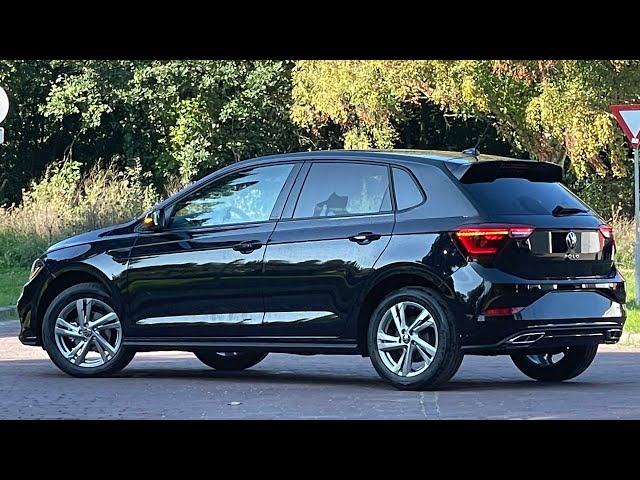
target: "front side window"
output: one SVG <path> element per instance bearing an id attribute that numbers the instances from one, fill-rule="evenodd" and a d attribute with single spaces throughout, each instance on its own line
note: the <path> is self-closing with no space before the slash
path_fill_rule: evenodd
<path id="1" fill-rule="evenodd" d="M 293 167 L 292 163 L 253 168 L 230 174 L 202 188 L 195 193 L 182 200 L 176 205 L 170 224 L 170 228 L 205 227 L 238 223 L 259 222 L 268 220 L 279 195 Z"/>
<path id="2" fill-rule="evenodd" d="M 328 163 L 314 163 L 311 167 L 299 197 L 294 213 L 294 218 L 341 216 L 376 213 L 391 211 L 388 170 L 386 166 L 366 164 L 326 162 Z"/>

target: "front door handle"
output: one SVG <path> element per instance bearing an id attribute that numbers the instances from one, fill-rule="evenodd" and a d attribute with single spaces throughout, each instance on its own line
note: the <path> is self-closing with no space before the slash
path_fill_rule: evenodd
<path id="1" fill-rule="evenodd" d="M 253 251 L 258 249 L 263 246 L 262 242 L 255 240 L 250 240 L 248 241 L 244 241 L 237 244 L 233 246 L 233 250 L 237 251 L 243 254 L 247 254 Z"/>
<path id="2" fill-rule="evenodd" d="M 361 232 L 357 234 L 350 237 L 349 238 L 350 241 L 355 242 L 361 245 L 366 245 L 372 242 L 381 238 L 381 235 L 375 234 L 371 232 Z"/>

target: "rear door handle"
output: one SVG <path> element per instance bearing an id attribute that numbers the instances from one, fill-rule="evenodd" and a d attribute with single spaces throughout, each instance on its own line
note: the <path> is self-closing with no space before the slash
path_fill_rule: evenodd
<path id="1" fill-rule="evenodd" d="M 244 254 L 247 254 L 262 247 L 264 245 L 260 241 L 254 240 L 250 240 L 248 241 L 244 241 L 237 244 L 232 247 L 234 250 Z"/>
<path id="2" fill-rule="evenodd" d="M 381 238 L 381 235 L 375 234 L 371 232 L 361 232 L 357 234 L 350 237 L 349 238 L 350 241 L 357 243 L 361 245 L 365 245 L 370 243 Z"/>

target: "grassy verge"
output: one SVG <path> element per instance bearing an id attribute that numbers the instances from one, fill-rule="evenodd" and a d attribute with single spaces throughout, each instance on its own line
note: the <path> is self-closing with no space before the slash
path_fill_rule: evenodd
<path id="1" fill-rule="evenodd" d="M 22 287 L 27 280 L 29 275 L 29 269 L 4 269 L 0 271 L 0 306 L 15 305 L 16 303 Z"/>
<path id="2" fill-rule="evenodd" d="M 624 330 L 630 333 L 640 333 L 640 309 L 636 308 L 634 304 L 635 292 L 635 287 L 634 274 L 633 270 L 621 269 L 621 271 L 626 281 L 627 306 L 628 308 L 627 315 L 627 319 Z"/>

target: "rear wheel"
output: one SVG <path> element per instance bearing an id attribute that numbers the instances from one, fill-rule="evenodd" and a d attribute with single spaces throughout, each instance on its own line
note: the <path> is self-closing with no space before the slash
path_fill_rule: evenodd
<path id="1" fill-rule="evenodd" d="M 597 353 L 598 345 L 567 347 L 542 354 L 518 354 L 510 355 L 516 367 L 523 373 L 529 377 L 536 380 L 550 382 L 557 382 L 567 380 L 577 376 L 584 372 L 592 363 Z"/>
<path id="2" fill-rule="evenodd" d="M 199 351 L 194 353 L 198 359 L 208 366 L 217 370 L 228 371 L 238 371 L 246 369 L 256 365 L 266 357 L 268 353 L 258 352 L 221 352 Z"/>
<path id="3" fill-rule="evenodd" d="M 407 288 L 399 289 L 384 298 L 372 315 L 368 331 L 368 346 L 371 362 L 380 376 L 397 388 L 408 390 L 433 390 L 442 386 L 456 373 L 463 359 L 454 318 L 445 301 L 436 291 L 424 288 Z"/>
<path id="4" fill-rule="evenodd" d="M 117 372 L 130 363 L 136 352 L 123 346 L 123 333 L 116 303 L 99 283 L 84 283 L 68 288 L 56 297 L 47 309 L 43 321 L 43 344 L 51 360 L 64 372 L 77 377 L 94 377 L 110 375 Z"/>

